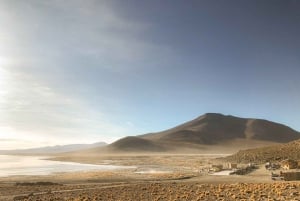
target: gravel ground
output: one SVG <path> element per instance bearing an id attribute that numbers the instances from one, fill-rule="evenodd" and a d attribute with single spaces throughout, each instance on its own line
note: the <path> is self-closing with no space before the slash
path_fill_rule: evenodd
<path id="1" fill-rule="evenodd" d="M 234 201 L 238 200 L 243 201 L 293 201 L 300 200 L 300 183 L 292 182 L 259 183 L 248 183 L 218 184 L 203 184 L 195 182 L 164 182 L 158 183 L 123 184 L 119 184 L 110 186 L 103 186 L 101 185 L 83 189 L 75 188 L 68 191 L 55 192 L 50 190 L 52 187 L 46 193 L 37 195 L 33 194 L 24 196 L 15 197 L 15 200 L 40 201 L 46 200 L 69 201 L 95 201 L 97 200 L 114 201 L 149 200 L 162 201 L 169 200 L 175 201 L 192 200 L 219 201 L 223 200 L 230 201 Z"/>

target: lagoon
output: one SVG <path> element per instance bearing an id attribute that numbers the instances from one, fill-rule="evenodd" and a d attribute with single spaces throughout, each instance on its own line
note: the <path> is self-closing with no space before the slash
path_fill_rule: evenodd
<path id="1" fill-rule="evenodd" d="M 5 155 L 0 155 L 0 177 L 14 176 L 21 175 L 47 175 L 55 173 L 68 172 L 84 171 L 101 170 L 103 171 L 108 170 L 114 170 L 118 169 L 131 168 L 128 166 L 120 166 L 104 164 L 102 165 L 86 164 L 71 162 L 64 162 L 58 161 L 44 160 L 48 157 L 36 156 L 27 156 Z"/>

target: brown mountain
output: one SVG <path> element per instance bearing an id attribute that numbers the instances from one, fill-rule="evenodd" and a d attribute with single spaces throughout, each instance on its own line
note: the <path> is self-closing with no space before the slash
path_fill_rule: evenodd
<path id="1" fill-rule="evenodd" d="M 129 136 L 129 137 L 122 138 L 122 139 L 115 142 L 109 145 L 111 151 L 116 151 L 120 150 L 125 151 L 134 151 L 138 150 L 143 151 L 156 151 L 160 152 L 161 151 L 165 151 L 165 149 L 157 143 L 156 143 L 153 141 L 137 137 L 133 136 Z"/>
<path id="2" fill-rule="evenodd" d="M 119 140 L 107 146 L 107 150 L 122 151 L 175 151 L 180 149 L 183 150 L 195 150 L 208 151 L 215 150 L 219 151 L 225 148 L 231 152 L 237 151 L 243 149 L 269 145 L 279 143 L 283 143 L 298 139 L 300 138 L 300 133 L 284 125 L 261 119 L 252 119 L 242 118 L 214 113 L 208 113 L 204 115 L 176 127 L 161 132 L 142 135 L 134 137 L 127 137 Z"/>
<path id="3" fill-rule="evenodd" d="M 288 143 L 270 146 L 253 149 L 245 150 L 240 151 L 235 154 L 232 155 L 225 158 L 225 160 L 234 162 L 243 163 L 255 162 L 256 163 L 264 163 L 270 161 L 280 161 L 284 159 L 287 159 L 300 160 L 300 140 L 296 140 Z"/>

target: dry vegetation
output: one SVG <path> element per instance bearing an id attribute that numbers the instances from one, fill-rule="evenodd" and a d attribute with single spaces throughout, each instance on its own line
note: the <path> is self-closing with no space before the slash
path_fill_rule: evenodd
<path id="1" fill-rule="evenodd" d="M 225 176 L 216 176 L 198 171 L 203 167 L 207 167 L 215 156 L 203 156 L 194 154 L 186 155 L 157 155 L 142 155 L 102 156 L 101 160 L 98 158 L 85 158 L 86 162 L 117 164 L 120 165 L 134 165 L 137 167 L 127 169 L 108 171 L 92 171 L 86 172 L 64 173 L 42 176 L 10 177 L 4 178 L 0 178 L 0 201 L 16 200 L 39 201 L 47 200 L 68 201 L 86 201 L 101 200 L 105 201 L 148 200 L 164 201 L 167 200 L 177 201 L 190 200 L 220 200 L 245 200 L 269 200 L 300 200 L 300 183 L 279 181 L 275 182 L 271 180 L 270 173 L 262 166 L 250 174 L 242 176 L 237 175 Z M 139 173 L 148 170 L 152 170 L 147 173 Z"/>
<path id="2" fill-rule="evenodd" d="M 300 160 L 300 140 L 296 140 L 289 143 L 260 148 L 245 150 L 240 151 L 237 153 L 231 156 L 226 157 L 225 159 L 229 161 L 232 161 L 240 163 L 246 163 L 250 162 L 263 163 L 269 161 L 279 161 L 285 159 L 287 159 Z"/>
<path id="3" fill-rule="evenodd" d="M 37 195 L 33 194 L 21 197 L 21 196 L 15 198 L 15 200 L 42 201 L 42 200 L 77 201 L 92 201 L 101 200 L 110 201 L 148 200 L 163 201 L 168 200 L 172 201 L 193 200 L 199 200 L 214 201 L 219 200 L 234 201 L 238 200 L 243 201 L 253 200 L 254 201 L 265 201 L 263 200 L 273 201 L 300 200 L 299 190 L 300 192 L 300 183 L 245 183 L 223 184 L 212 184 L 190 183 L 165 182 L 161 183 L 128 184 L 121 184 L 113 186 L 100 186 L 93 188 L 82 190 L 75 189 L 73 190 L 57 192 L 50 190 L 46 193 Z"/>

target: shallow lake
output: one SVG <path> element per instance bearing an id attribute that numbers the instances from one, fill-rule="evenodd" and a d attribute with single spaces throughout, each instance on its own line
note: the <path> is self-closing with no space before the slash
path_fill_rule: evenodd
<path id="1" fill-rule="evenodd" d="M 35 156 L 18 156 L 4 155 L 0 155 L 0 177 L 12 176 L 21 175 L 47 175 L 52 173 L 65 172 L 81 171 L 102 170 L 114 170 L 119 169 L 130 168 L 129 166 L 125 166 L 107 165 L 109 164 L 102 165 L 84 164 L 72 162 L 62 162 L 58 161 L 42 160 L 47 157 Z"/>

